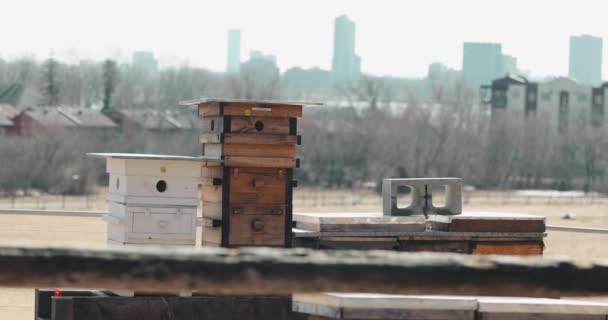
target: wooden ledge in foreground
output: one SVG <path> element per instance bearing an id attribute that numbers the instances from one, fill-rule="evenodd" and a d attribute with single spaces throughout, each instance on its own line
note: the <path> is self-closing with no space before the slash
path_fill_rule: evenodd
<path id="1" fill-rule="evenodd" d="M 480 295 L 507 296 L 575 296 L 608 295 L 608 263 L 579 264 L 566 259 L 544 258 L 522 258 L 506 256 L 475 256 L 439 253 L 403 253 L 387 251 L 318 251 L 302 249 L 247 248 L 236 250 L 217 248 L 198 248 L 186 250 L 151 248 L 89 249 L 28 247 L 0 247 L 0 285 L 14 287 L 59 287 L 166 292 L 195 291 L 210 294 L 282 294 L 316 292 L 369 292 L 403 294 Z"/>

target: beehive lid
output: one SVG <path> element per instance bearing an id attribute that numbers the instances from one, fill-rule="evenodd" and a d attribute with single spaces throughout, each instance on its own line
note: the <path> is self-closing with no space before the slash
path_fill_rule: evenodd
<path id="1" fill-rule="evenodd" d="M 197 99 L 193 100 L 188 100 L 179 102 L 180 105 L 184 106 L 188 106 L 199 105 L 205 103 L 232 103 L 253 104 L 251 105 L 262 104 L 271 106 L 274 105 L 280 105 L 303 106 L 321 106 L 323 103 L 316 102 L 294 101 L 288 101 L 266 100 L 253 100 L 231 99 Z"/>
<path id="2" fill-rule="evenodd" d="M 128 153 L 87 153 L 88 156 L 96 158 L 126 159 L 145 160 L 166 160 L 187 161 L 206 162 L 204 161 L 218 162 L 222 162 L 222 160 L 218 158 L 204 157 L 194 157 L 188 156 L 168 155 L 146 154 Z"/>

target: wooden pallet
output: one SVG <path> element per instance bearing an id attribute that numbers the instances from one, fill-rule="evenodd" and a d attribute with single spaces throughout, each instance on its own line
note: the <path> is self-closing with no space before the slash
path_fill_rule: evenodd
<path id="1" fill-rule="evenodd" d="M 380 213 L 316 213 L 294 214 L 296 229 L 294 229 L 294 246 L 322 249 L 373 249 L 417 252 L 424 251 L 461 253 L 466 254 L 543 255 L 544 246 L 543 239 L 545 235 L 544 217 L 521 214 L 487 213 L 477 213 L 473 212 L 457 216 L 432 216 L 426 219 L 422 216 L 408 217 L 394 217 L 384 216 Z"/>

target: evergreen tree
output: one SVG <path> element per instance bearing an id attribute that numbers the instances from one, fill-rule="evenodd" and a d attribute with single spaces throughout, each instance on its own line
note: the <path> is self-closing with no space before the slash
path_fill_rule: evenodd
<path id="1" fill-rule="evenodd" d="M 106 112 L 110 111 L 111 105 L 111 99 L 115 89 L 117 77 L 117 71 L 116 62 L 112 60 L 108 59 L 103 63 L 103 105 L 102 112 Z"/>
<path id="2" fill-rule="evenodd" d="M 42 69 L 42 84 L 41 88 L 42 100 L 42 104 L 45 106 L 58 106 L 60 102 L 60 84 L 58 75 L 59 67 L 59 63 L 55 59 L 51 57 L 44 62 Z"/>

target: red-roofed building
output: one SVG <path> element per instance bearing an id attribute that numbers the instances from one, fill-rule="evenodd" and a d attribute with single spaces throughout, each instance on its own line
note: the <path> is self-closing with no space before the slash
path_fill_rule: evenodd
<path id="1" fill-rule="evenodd" d="M 12 128 L 14 124 L 13 119 L 18 115 L 19 111 L 13 106 L 9 104 L 4 104 L 0 103 L 0 135 L 4 135 L 8 133 Z"/>
<path id="2" fill-rule="evenodd" d="M 32 136 L 37 130 L 52 129 L 80 130 L 79 131 L 102 135 L 112 131 L 117 131 L 118 127 L 112 120 L 99 111 L 85 108 L 76 108 L 59 107 L 55 108 L 28 108 L 17 115 L 13 120 L 14 125 L 11 133 L 23 136 Z"/>

